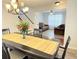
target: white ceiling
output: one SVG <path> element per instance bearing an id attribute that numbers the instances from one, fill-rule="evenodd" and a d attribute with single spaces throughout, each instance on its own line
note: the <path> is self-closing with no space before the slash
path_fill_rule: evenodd
<path id="1" fill-rule="evenodd" d="M 24 2 L 25 5 L 31 8 L 47 8 L 45 7 L 50 8 L 54 5 L 54 2 L 59 1 L 61 1 L 59 0 L 17 0 L 20 2 Z M 65 8 L 66 2 L 66 0 L 61 0 L 63 2 L 59 8 Z M 10 0 L 2 0 L 3 4 L 10 2 Z"/>

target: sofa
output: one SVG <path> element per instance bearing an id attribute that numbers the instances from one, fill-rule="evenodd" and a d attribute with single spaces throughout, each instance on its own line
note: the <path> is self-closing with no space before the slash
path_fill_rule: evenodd
<path id="1" fill-rule="evenodd" d="M 65 29 L 65 24 L 62 24 L 54 28 L 54 34 L 57 35 L 64 35 Z"/>
<path id="2" fill-rule="evenodd" d="M 41 31 L 43 32 L 49 29 L 49 26 L 48 25 L 43 23 L 39 23 L 39 29 L 43 30 Z"/>
<path id="3" fill-rule="evenodd" d="M 33 35 L 38 37 L 42 37 L 42 33 L 49 29 L 49 26 L 48 25 L 43 23 L 39 23 L 39 28 L 37 29 L 35 28 L 33 32 Z"/>

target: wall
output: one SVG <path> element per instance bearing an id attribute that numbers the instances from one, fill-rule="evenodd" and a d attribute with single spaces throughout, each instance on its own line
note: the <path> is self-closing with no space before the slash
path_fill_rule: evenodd
<path id="1" fill-rule="evenodd" d="M 48 19 L 49 13 L 42 13 L 43 17 L 43 22 L 44 24 L 48 24 Z"/>
<path id="2" fill-rule="evenodd" d="M 66 12 L 67 10 L 66 17 L 66 23 L 65 27 L 66 25 L 65 36 L 65 43 L 68 36 L 69 34 L 71 38 L 71 41 L 69 47 L 73 49 L 77 49 L 77 11 L 76 13 L 77 9 L 77 5 L 76 7 L 77 1 L 75 0 L 67 0 L 67 8 Z"/>
<path id="3" fill-rule="evenodd" d="M 36 22 L 38 25 L 39 22 L 43 22 L 43 17 L 41 12 L 36 12 L 35 15 L 35 19 L 37 20 Z"/>
<path id="4" fill-rule="evenodd" d="M 50 14 L 50 12 L 48 11 L 46 12 L 42 12 L 42 16 L 43 20 L 42 18 L 43 22 L 43 23 L 48 24 L 48 17 Z M 56 11 L 58 10 L 52 12 L 56 14 L 56 13 L 59 14 L 57 13 L 62 13 L 63 15 L 63 19 L 62 24 L 65 24 L 65 22 L 66 10 L 61 10 L 63 9 L 60 10 Z"/>
<path id="5" fill-rule="evenodd" d="M 17 31 L 16 27 L 16 23 L 18 19 L 16 15 L 9 14 L 5 8 L 5 7 L 6 6 L 2 7 L 2 28 L 10 28 L 11 32 Z"/>

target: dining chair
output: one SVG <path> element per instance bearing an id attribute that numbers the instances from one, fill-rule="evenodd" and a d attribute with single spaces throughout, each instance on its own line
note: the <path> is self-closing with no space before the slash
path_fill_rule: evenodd
<path id="1" fill-rule="evenodd" d="M 10 55 L 6 46 L 3 42 L 2 44 L 2 59 L 10 59 Z"/>
<path id="2" fill-rule="evenodd" d="M 54 59 L 65 59 L 66 52 L 71 39 L 69 35 L 68 38 L 66 42 L 65 47 L 59 46 L 59 48 L 64 49 L 62 56 L 60 58 L 56 55 Z"/>
<path id="3" fill-rule="evenodd" d="M 4 28 L 6 29 L 2 29 L 2 34 L 5 34 L 10 33 L 10 29 L 8 28 Z"/>
<path id="4" fill-rule="evenodd" d="M 10 29 L 8 28 L 4 28 L 6 29 L 2 29 L 2 34 L 10 34 Z M 9 48 L 10 52 L 11 51 L 13 50 Z"/>
<path id="5" fill-rule="evenodd" d="M 33 33 L 33 37 L 34 36 L 42 38 L 42 30 L 38 29 L 34 29 Z"/>

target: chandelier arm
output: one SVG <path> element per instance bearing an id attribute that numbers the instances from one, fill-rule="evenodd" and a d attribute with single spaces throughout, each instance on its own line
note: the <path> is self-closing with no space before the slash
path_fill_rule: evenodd
<path id="1" fill-rule="evenodd" d="M 13 11 L 14 10 L 9 10 L 8 8 L 8 11 L 9 13 Z"/>
<path id="2" fill-rule="evenodd" d="M 17 12 L 15 8 L 16 15 L 17 14 L 19 13 Z"/>
<path id="3" fill-rule="evenodd" d="M 18 14 L 16 10 L 16 8 L 15 10 L 11 4 L 12 10 L 11 9 L 10 14 L 14 9 L 15 13 L 11 13 L 15 15 Z"/>
<path id="4" fill-rule="evenodd" d="M 28 19 L 33 25 L 34 23 L 34 22 L 30 20 L 30 19 L 21 9 L 21 11 Z"/>
<path id="5" fill-rule="evenodd" d="M 21 20 L 23 19 L 19 16 L 17 17 Z"/>
<path id="6" fill-rule="evenodd" d="M 16 13 L 8 12 L 14 15 L 16 15 Z"/>

